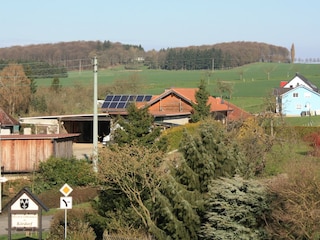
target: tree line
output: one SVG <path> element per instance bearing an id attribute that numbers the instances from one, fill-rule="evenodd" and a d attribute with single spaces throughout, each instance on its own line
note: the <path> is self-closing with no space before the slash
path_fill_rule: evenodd
<path id="1" fill-rule="evenodd" d="M 28 78 L 32 79 L 45 78 L 53 78 L 57 77 L 60 78 L 64 78 L 68 77 L 67 67 L 57 65 L 49 64 L 48 62 L 42 61 L 36 62 L 17 60 L 18 61 L 6 60 L 0 60 L 0 71 L 2 70 L 9 65 L 14 63 L 23 66 L 24 70 L 26 73 Z"/>
<path id="2" fill-rule="evenodd" d="M 64 42 L 52 44 L 42 44 L 26 46 L 17 46 L 6 48 L 0 48 L 0 60 L 14 60 L 34 62 L 45 62 L 51 65 L 63 66 L 69 70 L 87 69 L 91 69 L 91 60 L 94 56 L 98 56 L 100 68 L 105 68 L 120 65 L 126 65 L 143 64 L 153 69 L 179 70 L 182 69 L 190 70 L 199 69 L 216 69 L 237 67 L 245 64 L 262 61 L 263 62 L 290 62 L 289 52 L 287 48 L 264 43 L 252 42 L 238 42 L 222 43 L 210 45 L 196 46 L 181 48 L 173 48 L 145 51 L 141 45 L 124 44 L 117 42 L 111 42 L 106 41 L 84 41 Z"/>

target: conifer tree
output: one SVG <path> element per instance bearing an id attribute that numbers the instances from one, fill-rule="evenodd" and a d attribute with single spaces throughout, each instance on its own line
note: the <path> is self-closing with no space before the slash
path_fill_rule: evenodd
<path id="1" fill-rule="evenodd" d="M 121 145 L 125 144 L 129 144 L 136 140 L 140 144 L 146 146 L 156 145 L 165 150 L 166 146 L 165 139 L 161 139 L 161 141 L 157 141 L 160 135 L 160 127 L 153 127 L 153 120 L 154 122 L 153 116 L 149 113 L 147 108 L 138 108 L 135 104 L 131 104 L 127 109 L 128 113 L 127 119 L 120 117 L 117 123 L 122 127 L 115 130 L 114 137 L 115 142 Z"/>
<path id="2" fill-rule="evenodd" d="M 206 221 L 201 230 L 201 237 L 204 239 L 231 239 L 248 240 L 269 239 L 264 229 L 265 223 L 263 219 L 265 214 L 269 211 L 268 199 L 266 190 L 258 181 L 252 180 L 245 180 L 237 176 L 233 178 L 223 178 L 214 180 L 209 187 L 209 197 L 207 203 Z"/>
<path id="3" fill-rule="evenodd" d="M 236 143 L 229 138 L 225 129 L 221 123 L 212 120 L 208 120 L 201 125 L 199 135 L 198 137 L 194 137 L 187 133 L 185 133 L 180 150 L 182 152 L 186 165 L 177 170 L 180 180 L 183 184 L 187 185 L 189 189 L 195 190 L 196 189 L 203 193 L 207 193 L 209 183 L 212 179 L 220 177 L 231 177 L 238 173 L 242 172 L 241 164 L 243 160 L 243 157 Z"/>
<path id="4" fill-rule="evenodd" d="M 206 118 L 210 115 L 210 105 L 211 104 L 207 105 L 208 99 L 210 95 L 208 91 L 206 89 L 206 84 L 203 78 L 200 82 L 199 89 L 196 93 L 195 95 L 196 103 L 192 103 L 192 106 L 194 110 L 193 114 L 191 116 L 191 121 L 193 122 L 197 122 Z"/>

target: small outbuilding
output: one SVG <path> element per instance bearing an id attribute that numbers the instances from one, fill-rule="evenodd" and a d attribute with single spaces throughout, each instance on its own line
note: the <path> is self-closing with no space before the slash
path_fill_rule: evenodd
<path id="1" fill-rule="evenodd" d="M 3 173 L 24 173 L 31 172 L 37 170 L 40 162 L 45 161 L 52 156 L 54 157 L 69 158 L 73 157 L 73 140 L 81 134 L 38 134 L 36 135 L 0 135 L 0 161 L 2 168 Z"/>

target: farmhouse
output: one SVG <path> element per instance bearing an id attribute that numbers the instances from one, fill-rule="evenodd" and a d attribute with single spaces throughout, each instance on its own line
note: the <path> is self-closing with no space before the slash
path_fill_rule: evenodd
<path id="1" fill-rule="evenodd" d="M 150 114 L 154 116 L 155 123 L 167 125 L 182 125 L 188 123 L 193 110 L 192 104 L 196 102 L 195 95 L 198 88 L 171 88 L 166 90 L 161 94 L 156 96 L 148 95 L 107 95 L 103 104 L 102 105 L 102 111 L 108 113 L 108 115 L 121 115 L 125 116 L 127 113 L 126 108 L 130 103 L 134 102 L 139 108 L 146 107 L 148 108 Z M 220 98 L 215 98 L 210 95 L 207 104 L 210 104 L 210 111 L 213 119 L 225 121 L 226 119 L 235 120 L 248 117 L 250 114 L 243 111 L 232 104 Z"/>
<path id="2" fill-rule="evenodd" d="M 316 115 L 320 115 L 320 96 L 318 87 L 311 82 L 303 76 L 297 73 L 293 79 L 288 82 L 282 82 L 279 88 L 274 89 L 274 94 L 276 97 L 276 112 L 281 114 L 285 116 L 295 116 Z"/>

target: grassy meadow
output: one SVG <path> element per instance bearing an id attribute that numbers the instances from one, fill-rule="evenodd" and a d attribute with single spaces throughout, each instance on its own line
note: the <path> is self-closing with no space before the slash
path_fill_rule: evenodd
<path id="1" fill-rule="evenodd" d="M 227 70 L 216 70 L 212 71 L 200 70 L 190 71 L 182 70 L 178 71 L 156 70 L 151 70 L 143 68 L 134 71 L 126 70 L 121 67 L 110 69 L 102 69 L 98 70 L 98 85 L 111 84 L 118 79 L 125 79 L 133 74 L 137 74 L 144 87 L 141 91 L 141 94 L 145 93 L 150 94 L 161 94 L 165 88 L 176 87 L 198 87 L 200 79 L 206 79 L 208 84 L 208 89 L 212 95 L 216 95 L 215 88 L 215 84 L 217 80 L 226 81 L 232 83 L 234 87 L 233 93 L 233 97 L 263 97 L 273 88 L 279 86 L 280 81 L 286 81 L 292 79 L 297 71 L 298 72 L 320 87 L 320 64 L 296 64 L 274 63 L 255 63 Z M 89 85 L 93 85 L 93 71 L 73 71 L 68 73 L 68 78 L 61 78 L 60 83 L 64 86 L 73 86 L 74 84 Z M 50 86 L 53 79 L 37 79 L 38 86 Z"/>

